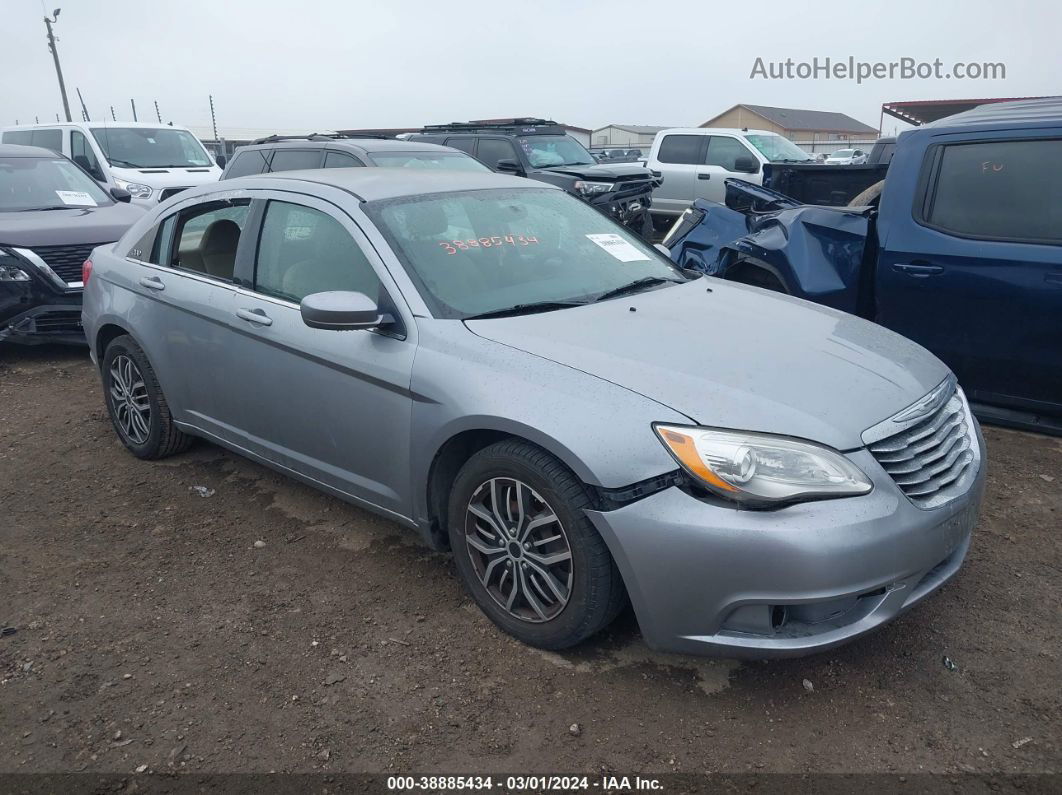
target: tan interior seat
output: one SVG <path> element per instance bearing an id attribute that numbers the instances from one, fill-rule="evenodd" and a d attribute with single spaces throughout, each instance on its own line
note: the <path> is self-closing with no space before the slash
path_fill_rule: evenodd
<path id="1" fill-rule="evenodd" d="M 220 219 L 211 223 L 204 232 L 199 248 L 204 272 L 214 277 L 229 280 L 233 279 L 237 249 L 241 231 L 239 225 L 228 219 Z"/>

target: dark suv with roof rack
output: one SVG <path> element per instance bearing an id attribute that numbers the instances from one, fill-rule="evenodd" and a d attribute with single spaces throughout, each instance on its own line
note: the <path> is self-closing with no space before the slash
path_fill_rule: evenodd
<path id="1" fill-rule="evenodd" d="M 584 146 L 566 133 L 564 127 L 555 122 L 541 119 L 523 118 L 487 123 L 456 123 L 427 126 L 408 140 L 439 143 L 467 152 L 495 171 L 526 177 L 559 186 L 647 239 L 653 233 L 649 211 L 652 190 L 660 182 L 644 166 L 637 164 L 599 164 Z"/>
<path id="2" fill-rule="evenodd" d="M 271 136 L 257 140 L 237 150 L 221 176 L 221 180 L 281 171 L 323 168 L 364 167 L 391 167 L 477 171 L 487 170 L 481 163 L 464 152 L 430 143 L 412 143 L 379 136 L 350 136 L 339 134 L 311 134 L 304 136 Z"/>

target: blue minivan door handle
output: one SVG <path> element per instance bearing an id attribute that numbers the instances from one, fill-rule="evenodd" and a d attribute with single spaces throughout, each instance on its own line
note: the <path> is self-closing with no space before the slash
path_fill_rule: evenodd
<path id="1" fill-rule="evenodd" d="M 944 269 L 942 266 L 929 264 L 922 261 L 917 261 L 910 263 L 895 263 L 891 266 L 893 270 L 913 276 L 923 278 L 928 276 L 942 273 Z"/>

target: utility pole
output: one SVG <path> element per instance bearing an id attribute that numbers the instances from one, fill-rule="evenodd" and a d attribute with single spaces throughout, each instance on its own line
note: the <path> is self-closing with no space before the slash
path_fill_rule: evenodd
<path id="1" fill-rule="evenodd" d="M 159 109 L 159 106 L 157 100 L 155 100 L 154 103 L 155 108 L 158 121 L 161 125 L 162 121 L 161 116 Z"/>
<path id="2" fill-rule="evenodd" d="M 83 121 L 91 121 L 91 119 L 84 101 L 79 88 L 77 86 L 76 90 L 80 104 L 82 109 Z"/>
<path id="3" fill-rule="evenodd" d="M 138 121 L 135 104 L 135 100 L 131 98 L 130 100 L 134 121 L 134 123 Z"/>
<path id="4" fill-rule="evenodd" d="M 212 95 L 209 95 L 209 101 L 211 113 L 214 141 L 217 142 L 218 138 L 214 105 L 213 99 Z"/>
<path id="5" fill-rule="evenodd" d="M 113 105 L 111 105 L 110 108 L 111 113 L 112 117 L 112 120 L 116 121 L 116 116 L 115 111 Z"/>
<path id="6" fill-rule="evenodd" d="M 56 46 L 56 40 L 53 33 L 52 26 L 57 20 L 61 9 L 55 9 L 53 12 L 53 18 L 44 17 L 44 21 L 46 25 L 49 48 L 52 54 L 59 84 L 66 119 L 67 123 L 72 121 L 67 94 Z"/>

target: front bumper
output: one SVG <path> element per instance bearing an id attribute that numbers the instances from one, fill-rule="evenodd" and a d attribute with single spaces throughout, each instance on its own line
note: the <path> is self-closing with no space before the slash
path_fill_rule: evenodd
<path id="1" fill-rule="evenodd" d="M 958 571 L 967 552 L 984 490 L 984 461 L 967 493 L 936 510 L 917 509 L 901 492 L 865 449 L 849 456 L 874 481 L 875 489 L 866 496 L 798 504 L 775 511 L 745 511 L 699 499 L 674 486 L 618 510 L 586 512 L 608 545 L 623 576 L 645 640 L 651 647 L 665 651 L 751 658 L 797 656 L 835 647 L 890 621 L 939 588 Z"/>
<path id="2" fill-rule="evenodd" d="M 61 291 L 54 289 L 34 273 L 30 281 L 16 282 L 0 282 L 0 342 L 14 342 L 26 344 L 54 343 L 73 344 L 86 344 L 81 324 L 82 289 Z"/>

